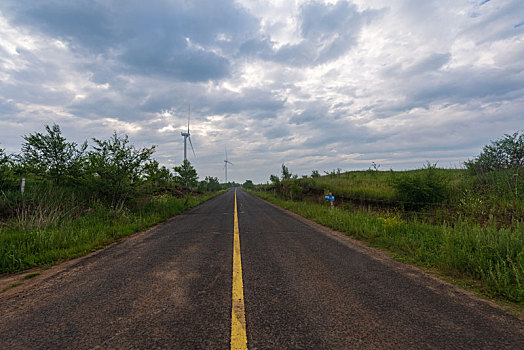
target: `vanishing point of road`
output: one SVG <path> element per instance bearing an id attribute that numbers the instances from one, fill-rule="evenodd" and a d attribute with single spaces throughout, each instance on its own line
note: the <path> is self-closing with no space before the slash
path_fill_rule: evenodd
<path id="1" fill-rule="evenodd" d="M 524 349 L 524 321 L 519 317 L 477 298 L 415 268 L 393 261 L 383 253 L 276 207 L 240 190 L 231 190 L 158 226 L 132 236 L 93 254 L 46 270 L 42 274 L 0 294 L 0 349 L 229 349 L 233 348 L 272 349 Z"/>

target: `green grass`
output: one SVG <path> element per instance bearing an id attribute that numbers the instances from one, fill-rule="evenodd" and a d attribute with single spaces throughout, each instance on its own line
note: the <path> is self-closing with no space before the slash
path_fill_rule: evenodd
<path id="1" fill-rule="evenodd" d="M 253 192 L 258 196 L 323 225 L 344 233 L 350 236 L 367 242 L 373 246 L 386 249 L 394 253 L 394 257 L 405 262 L 436 269 L 448 275 L 474 279 L 481 282 L 483 292 L 489 296 L 501 298 L 524 306 L 524 223 L 517 223 L 510 228 L 500 228 L 493 224 L 483 227 L 464 220 L 451 225 L 447 224 L 432 225 L 414 220 L 408 222 L 397 215 L 377 215 L 357 210 L 351 211 L 338 209 L 333 210 L 326 205 L 308 202 L 296 202 L 280 199 L 268 193 Z"/>
<path id="2" fill-rule="evenodd" d="M 125 207 L 114 209 L 95 203 L 89 210 L 78 217 L 61 218 L 36 226 L 32 217 L 25 217 L 22 223 L 16 220 L 10 224 L 0 227 L 0 273 L 12 273 L 28 269 L 33 267 L 54 264 L 69 259 L 80 256 L 101 248 L 119 239 L 164 221 L 209 199 L 218 193 L 178 198 L 168 195 L 156 196 L 140 203 L 135 203 L 131 210 Z M 40 216 L 33 211 L 33 215 Z"/>
<path id="3" fill-rule="evenodd" d="M 310 200 L 319 203 L 323 202 L 323 194 L 330 191 L 337 199 L 336 205 L 351 206 L 370 211 L 395 211 L 406 217 L 414 217 L 425 218 L 428 223 L 458 222 L 466 218 L 482 225 L 496 224 L 500 226 L 510 227 L 516 223 L 524 221 L 524 168 L 505 169 L 484 173 L 474 174 L 464 169 L 443 169 L 427 164 L 424 168 L 406 171 L 352 171 L 340 173 L 333 173 L 324 176 L 282 180 L 277 184 L 258 185 L 257 189 L 278 194 L 283 198 Z"/>
<path id="4" fill-rule="evenodd" d="M 391 202 L 397 199 L 396 192 L 393 183 L 395 178 L 415 175 L 425 171 L 423 168 L 418 170 L 400 171 L 391 172 L 389 171 L 374 171 L 370 170 L 364 171 L 351 171 L 338 174 L 327 175 L 315 178 L 299 179 L 298 181 L 305 187 L 322 192 L 327 190 L 338 196 L 342 197 L 349 200 L 366 201 L 378 201 Z M 438 169 L 437 167 L 436 172 L 440 176 L 449 184 L 451 189 L 455 188 L 464 174 L 466 170 L 454 169 Z"/>
<path id="5" fill-rule="evenodd" d="M 40 272 L 33 272 L 35 273 L 30 273 L 24 276 L 24 279 L 31 279 L 35 277 L 40 275 L 42 273 Z"/>

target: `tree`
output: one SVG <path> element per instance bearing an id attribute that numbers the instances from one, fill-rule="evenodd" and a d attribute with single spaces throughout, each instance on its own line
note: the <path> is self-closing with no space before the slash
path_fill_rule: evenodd
<path id="1" fill-rule="evenodd" d="M 57 124 L 53 124 L 52 128 L 46 125 L 47 136 L 40 133 L 30 134 L 23 137 L 25 141 L 22 146 L 22 153 L 19 158 L 27 171 L 48 177 L 55 183 L 63 182 L 67 179 L 78 179 L 81 175 L 84 169 L 85 159 L 85 151 L 87 148 L 87 141 L 80 146 L 73 142 L 67 142 L 62 135 L 60 128 Z"/>
<path id="2" fill-rule="evenodd" d="M 144 165 L 143 173 L 146 182 L 157 188 L 159 187 L 163 188 L 167 187 L 173 176 L 170 172 L 165 166 L 159 167 L 158 161 L 154 160 Z"/>
<path id="3" fill-rule="evenodd" d="M 112 136 L 106 140 L 92 139 L 96 144 L 88 154 L 90 176 L 88 182 L 92 190 L 108 200 L 114 206 L 121 204 L 131 194 L 133 182 L 139 179 L 146 168 L 146 163 L 151 160 L 151 156 L 155 150 L 155 146 L 137 149 L 132 145 L 130 145 L 128 135 L 118 136 L 115 131 Z"/>
<path id="4" fill-rule="evenodd" d="M 15 186 L 15 181 L 13 178 L 13 173 L 11 157 L 8 155 L 6 155 L 4 149 L 0 149 L 0 190 L 5 190 L 11 188 Z"/>
<path id="5" fill-rule="evenodd" d="M 506 134 L 504 137 L 498 140 L 494 141 L 489 145 L 484 146 L 483 151 L 473 160 L 465 162 L 466 167 L 470 170 L 476 172 L 484 172 L 502 169 L 524 167 L 524 132 L 519 135 L 519 131 L 511 135 Z"/>
<path id="6" fill-rule="evenodd" d="M 253 184 L 252 180 L 246 180 L 242 186 L 243 187 L 247 189 L 254 189 L 255 187 L 254 182 Z"/>
<path id="7" fill-rule="evenodd" d="M 221 188 L 219 180 L 217 177 L 206 176 L 205 181 L 208 183 L 207 190 L 212 192 L 219 191 Z"/>
<path id="8" fill-rule="evenodd" d="M 313 170 L 311 176 L 312 178 L 316 178 L 320 177 L 320 174 L 318 170 Z"/>
<path id="9" fill-rule="evenodd" d="M 270 175 L 270 180 L 273 185 L 274 189 L 277 193 L 280 193 L 281 189 L 281 183 L 280 178 L 276 175 L 272 175 L 274 174 Z"/>
<path id="10" fill-rule="evenodd" d="M 205 191 L 209 192 L 213 192 L 217 191 L 221 189 L 221 186 L 217 177 L 206 176 L 204 180 L 199 182 L 198 187 L 199 191 L 205 192 Z"/>
<path id="11" fill-rule="evenodd" d="M 194 187 L 198 184 L 198 176 L 196 171 L 189 161 L 186 158 L 180 166 L 174 167 L 174 171 L 179 175 L 175 175 L 175 182 L 187 188 Z"/>
<path id="12" fill-rule="evenodd" d="M 282 180 L 288 180 L 290 179 L 292 175 L 288 168 L 285 164 L 282 164 Z"/>

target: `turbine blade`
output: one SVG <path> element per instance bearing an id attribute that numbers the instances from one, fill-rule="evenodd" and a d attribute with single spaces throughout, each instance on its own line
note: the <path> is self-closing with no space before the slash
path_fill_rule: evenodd
<path id="1" fill-rule="evenodd" d="M 189 133 L 190 118 L 190 105 L 189 103 L 188 112 L 188 135 Z"/>
<path id="2" fill-rule="evenodd" d="M 196 158 L 196 155 L 192 144 L 190 136 L 188 136 L 189 142 L 194 155 Z"/>

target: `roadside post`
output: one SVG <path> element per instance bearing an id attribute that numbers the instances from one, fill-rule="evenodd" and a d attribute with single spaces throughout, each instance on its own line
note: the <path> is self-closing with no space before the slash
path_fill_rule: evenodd
<path id="1" fill-rule="evenodd" d="M 324 197 L 325 200 L 330 202 L 331 207 L 332 211 L 334 209 L 334 205 L 335 197 L 330 191 L 329 194 L 325 194 Z"/>
<path id="2" fill-rule="evenodd" d="M 20 194 L 24 194 L 25 188 L 25 178 L 23 177 L 20 179 L 19 190 L 22 193 Z"/>

